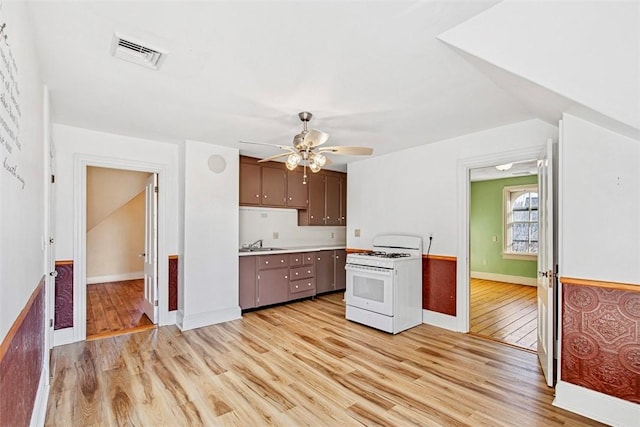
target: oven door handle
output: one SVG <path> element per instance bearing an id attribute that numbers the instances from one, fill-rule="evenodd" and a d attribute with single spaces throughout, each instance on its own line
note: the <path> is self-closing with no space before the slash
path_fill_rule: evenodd
<path id="1" fill-rule="evenodd" d="M 393 275 L 393 269 L 384 268 L 382 267 L 366 266 L 350 264 L 345 264 L 345 270 L 353 272 L 367 273 L 372 274 L 381 274 L 387 276 Z"/>

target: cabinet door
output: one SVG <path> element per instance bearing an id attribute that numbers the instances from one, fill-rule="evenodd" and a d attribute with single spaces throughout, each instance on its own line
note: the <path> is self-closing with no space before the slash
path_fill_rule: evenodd
<path id="1" fill-rule="evenodd" d="M 347 179 L 346 174 L 340 178 L 340 193 L 341 197 L 340 208 L 340 225 L 346 225 L 347 221 Z"/>
<path id="2" fill-rule="evenodd" d="M 242 310 L 256 307 L 256 256 L 243 256 L 239 258 L 239 304 Z"/>
<path id="3" fill-rule="evenodd" d="M 239 203 L 242 205 L 261 205 L 261 167 L 255 164 L 243 163 L 241 162 L 239 166 L 240 171 L 239 186 Z"/>
<path id="4" fill-rule="evenodd" d="M 346 250 L 334 250 L 335 270 L 335 277 L 334 281 L 336 290 L 342 290 L 346 289 L 346 273 L 345 269 L 346 259 Z"/>
<path id="5" fill-rule="evenodd" d="M 340 225 L 341 211 L 340 207 L 341 203 L 340 182 L 340 178 L 335 176 L 326 176 L 326 192 L 325 225 Z"/>
<path id="6" fill-rule="evenodd" d="M 282 268 L 267 270 L 260 270 L 258 276 L 258 285 L 257 306 L 262 306 L 285 302 L 288 298 L 289 274 L 289 267 Z"/>
<path id="7" fill-rule="evenodd" d="M 334 265 L 333 250 L 327 250 L 316 252 L 315 270 L 316 286 L 316 292 L 321 293 L 331 291 L 335 289 L 334 280 Z"/>
<path id="8" fill-rule="evenodd" d="M 308 177 L 309 202 L 308 211 L 308 225 L 324 225 L 325 209 L 325 176 L 310 173 Z"/>
<path id="9" fill-rule="evenodd" d="M 308 185 L 303 183 L 303 172 L 297 170 L 295 171 L 287 171 L 287 198 L 286 203 L 287 207 L 302 209 L 306 209 L 308 206 Z"/>
<path id="10" fill-rule="evenodd" d="M 266 167 L 263 166 L 261 171 L 262 175 L 262 206 L 285 206 L 286 186 L 286 181 L 287 177 L 285 169 Z"/>

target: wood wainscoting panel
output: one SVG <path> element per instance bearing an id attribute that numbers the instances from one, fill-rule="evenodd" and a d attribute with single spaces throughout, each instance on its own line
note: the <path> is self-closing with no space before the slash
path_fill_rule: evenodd
<path id="1" fill-rule="evenodd" d="M 55 269 L 57 273 L 55 280 L 55 303 L 54 326 L 55 330 L 67 328 L 74 326 L 73 321 L 73 261 L 69 260 L 55 261 Z"/>
<path id="2" fill-rule="evenodd" d="M 178 309 L 178 267 L 179 259 L 178 255 L 170 255 L 168 259 L 168 268 L 169 272 L 168 277 L 168 311 L 174 311 Z"/>
<path id="3" fill-rule="evenodd" d="M 602 282 L 594 282 L 594 286 L 569 284 L 561 278 L 563 294 L 562 309 L 562 356 L 561 379 L 567 382 L 635 403 L 640 403 L 640 285 L 635 286 L 637 290 L 618 289 L 600 286 Z"/>
<path id="4" fill-rule="evenodd" d="M 431 255 L 423 257 L 423 309 L 432 311 L 452 316 L 456 316 L 456 289 L 457 261 L 456 257 L 446 256 Z"/>
<path id="5" fill-rule="evenodd" d="M 4 339 L 0 348 L 0 426 L 27 426 L 30 422 L 41 376 L 44 350 L 45 282 L 43 277 Z"/>

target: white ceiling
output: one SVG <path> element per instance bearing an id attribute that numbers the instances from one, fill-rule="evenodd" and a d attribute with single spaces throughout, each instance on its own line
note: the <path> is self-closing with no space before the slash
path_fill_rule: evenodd
<path id="1" fill-rule="evenodd" d="M 310 126 L 332 134 L 328 145 L 358 145 L 374 147 L 374 156 L 535 117 L 549 119 L 518 98 L 511 85 L 502 86 L 499 80 L 479 69 L 435 36 L 492 6 L 496 1 L 465 1 L 151 1 L 62 1 L 34 1 L 29 3 L 43 80 L 50 87 L 54 122 L 103 131 L 175 143 L 190 139 L 239 148 L 243 155 L 266 156 L 277 153 L 271 148 L 237 143 L 244 140 L 288 145 L 302 127 L 296 113 L 307 110 L 315 114 Z M 115 31 L 169 51 L 168 56 L 159 72 L 110 57 L 110 45 Z M 356 157 L 333 158 L 337 169 Z"/>

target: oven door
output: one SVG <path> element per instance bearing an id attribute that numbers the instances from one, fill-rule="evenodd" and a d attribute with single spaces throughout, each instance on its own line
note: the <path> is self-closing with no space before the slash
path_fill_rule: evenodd
<path id="1" fill-rule="evenodd" d="M 393 288 L 394 270 L 376 267 L 347 264 L 345 268 L 346 270 L 346 304 L 352 306 L 393 317 Z"/>

